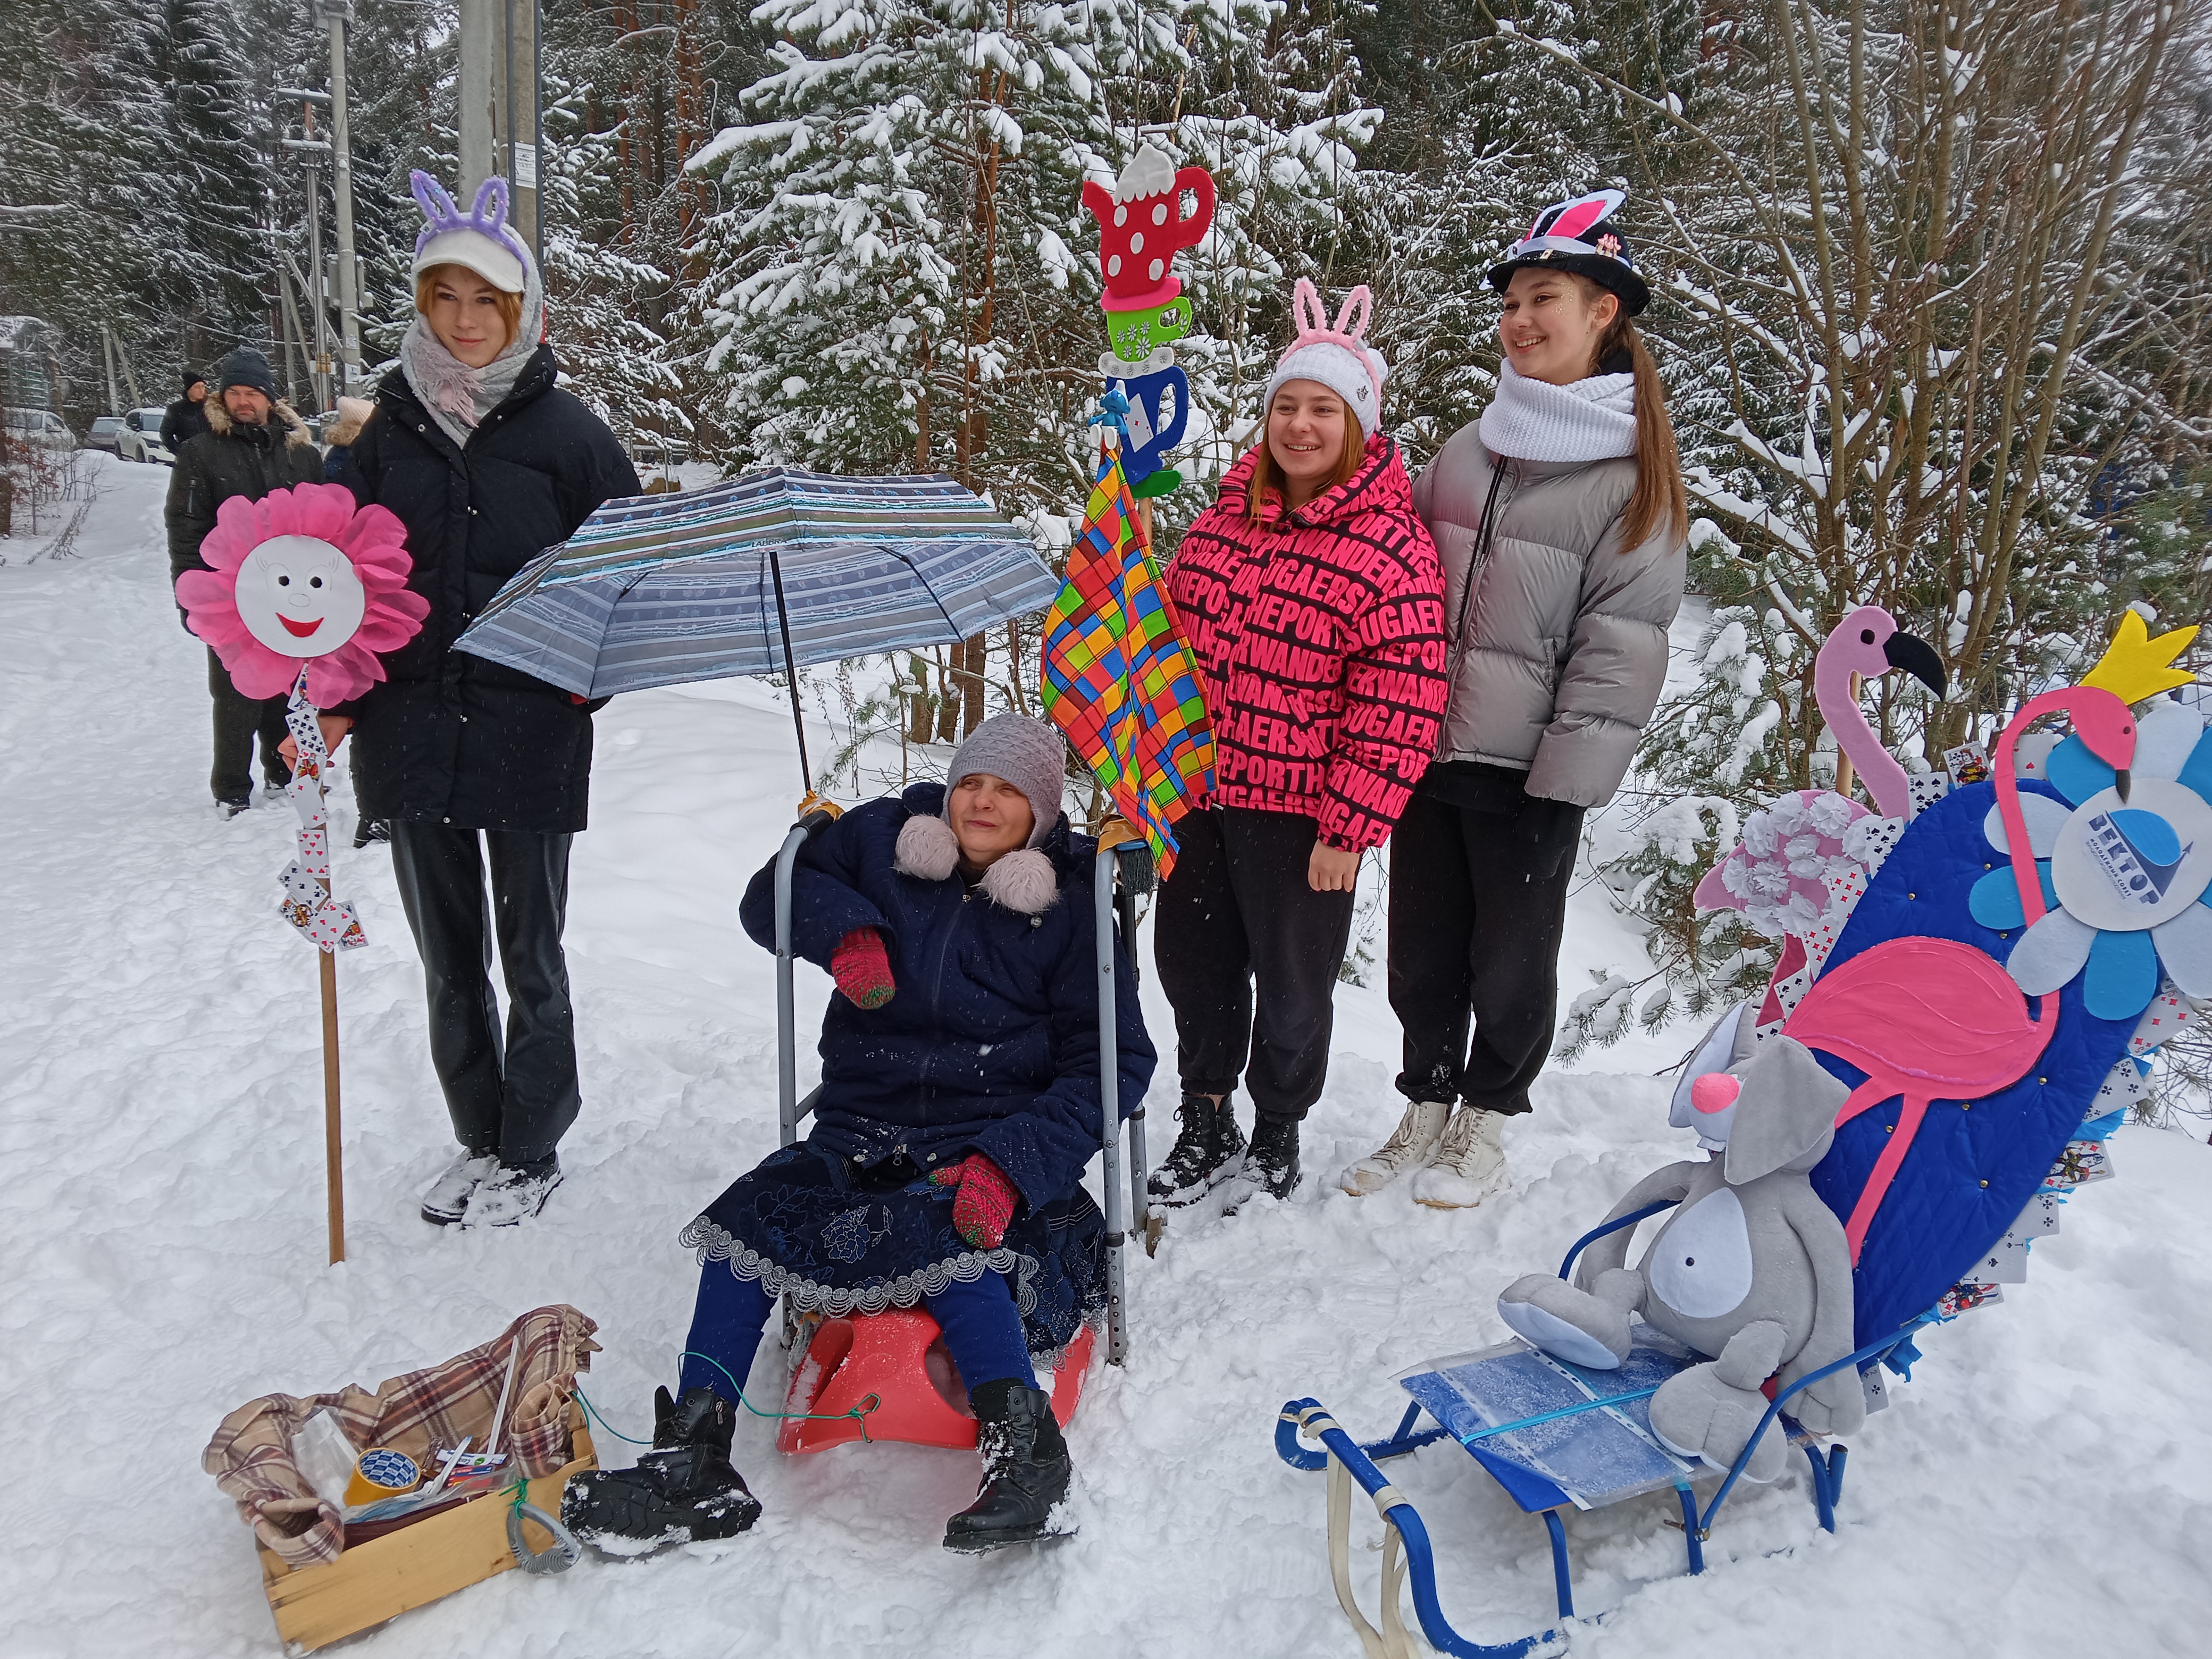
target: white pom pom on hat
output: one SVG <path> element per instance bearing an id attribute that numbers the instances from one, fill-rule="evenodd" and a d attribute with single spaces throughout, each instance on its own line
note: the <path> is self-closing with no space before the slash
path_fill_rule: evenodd
<path id="1" fill-rule="evenodd" d="M 1036 916 L 1051 907 L 1058 896 L 1058 874 L 1049 857 L 1041 850 L 1025 849 L 1006 854 L 986 870 L 980 886 L 984 893 L 997 904 L 1023 915 Z"/>
<path id="2" fill-rule="evenodd" d="M 894 867 L 899 873 L 929 881 L 940 881 L 951 877 L 956 868 L 959 849 L 956 834 L 947 821 L 940 817 L 918 815 L 909 817 L 902 828 L 896 844 Z"/>

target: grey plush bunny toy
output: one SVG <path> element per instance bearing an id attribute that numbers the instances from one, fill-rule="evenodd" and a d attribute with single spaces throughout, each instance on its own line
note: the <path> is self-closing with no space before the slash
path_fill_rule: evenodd
<path id="1" fill-rule="evenodd" d="M 1854 1346 L 1853 1280 L 1844 1224 L 1812 1190 L 1807 1176 L 1832 1144 L 1834 1115 L 1850 1093 L 1800 1042 L 1778 1033 L 1728 1072 L 1698 1077 L 1692 1091 L 1705 1141 L 1726 1140 L 1708 1162 L 1670 1164 L 1640 1181 L 1611 1211 L 1609 1221 L 1669 1197 L 1681 1200 L 1634 1270 L 1623 1267 L 1632 1228 L 1606 1236 L 1583 1255 L 1573 1285 L 1549 1274 L 1528 1275 L 1506 1288 L 1498 1306 L 1508 1325 L 1538 1347 L 1578 1366 L 1613 1370 L 1628 1357 L 1632 1313 L 1712 1359 L 1672 1376 L 1650 1401 L 1653 1432 L 1675 1452 L 1725 1469 L 1741 1454 L 1769 1404 L 1760 1387 L 1772 1375 L 1779 1389 L 1849 1354 Z M 1852 1433 L 1863 1424 L 1866 1406 L 1860 1377 L 1849 1368 L 1811 1386 L 1790 1402 L 1790 1413 L 1814 1433 Z M 1770 1431 L 1745 1467 L 1746 1479 L 1770 1482 L 1784 1470 L 1785 1437 Z"/>

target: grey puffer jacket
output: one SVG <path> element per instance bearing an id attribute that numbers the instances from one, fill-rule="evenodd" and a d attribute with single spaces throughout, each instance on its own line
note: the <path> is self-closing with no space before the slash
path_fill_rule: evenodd
<path id="1" fill-rule="evenodd" d="M 1668 629 L 1679 608 L 1686 574 L 1686 546 L 1665 523 L 1638 548 L 1620 550 L 1621 518 L 1637 479 L 1631 457 L 1582 463 L 1537 462 L 1492 456 L 1474 422 L 1456 432 L 1413 484 L 1413 506 L 1435 539 L 1444 569 L 1451 696 L 1435 763 L 1480 763 L 1527 771 L 1526 793 L 1589 808 L 1605 805 L 1618 788 L 1657 700 L 1666 671 Z M 1498 484 L 1489 554 L 1469 580 L 1478 535 L 1494 477 Z"/>

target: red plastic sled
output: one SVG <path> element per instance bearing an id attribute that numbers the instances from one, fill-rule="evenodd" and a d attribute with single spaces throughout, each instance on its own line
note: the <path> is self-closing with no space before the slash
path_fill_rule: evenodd
<path id="1" fill-rule="evenodd" d="M 847 1415 L 874 1395 L 880 1404 L 865 1416 L 866 1439 L 972 1449 L 977 1442 L 976 1423 L 936 1321 L 922 1309 L 891 1309 L 878 1314 L 824 1319 L 815 1328 L 805 1354 L 793 1372 L 784 1410 L 813 1415 L 786 1418 L 779 1429 L 777 1449 L 787 1454 L 811 1453 L 863 1437 L 862 1419 Z M 1053 1414 L 1064 1428 L 1076 1413 L 1094 1346 L 1095 1333 L 1088 1324 L 1077 1332 L 1054 1376 L 1051 1387 Z"/>

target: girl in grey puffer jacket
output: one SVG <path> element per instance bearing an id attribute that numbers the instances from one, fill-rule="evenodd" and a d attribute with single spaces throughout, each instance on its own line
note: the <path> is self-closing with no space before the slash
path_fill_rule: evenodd
<path id="1" fill-rule="evenodd" d="M 1405 1032 L 1399 1089 L 1410 1103 L 1389 1142 L 1343 1172 L 1344 1190 L 1364 1195 L 1416 1168 L 1415 1200 L 1435 1207 L 1468 1207 L 1504 1186 L 1503 1118 L 1529 1110 L 1528 1091 L 1549 1052 L 1566 892 L 1584 810 L 1611 800 L 1656 702 L 1686 574 L 1686 502 L 1661 383 L 1632 322 L 1650 295 L 1607 218 L 1625 198 L 1610 190 L 1548 208 L 1488 276 L 1504 299 L 1498 396 L 1479 422 L 1455 433 L 1414 483 L 1414 507 L 1437 543 L 1446 575 L 1450 702 L 1437 755 L 1400 822 L 1392 851 L 1389 961 L 1389 997 Z"/>

